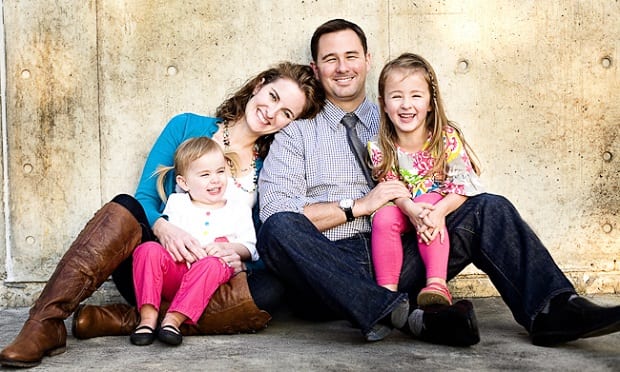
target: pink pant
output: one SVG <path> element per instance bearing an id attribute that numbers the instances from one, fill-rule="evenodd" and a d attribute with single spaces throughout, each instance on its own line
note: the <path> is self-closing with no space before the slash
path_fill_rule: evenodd
<path id="1" fill-rule="evenodd" d="M 188 269 L 185 262 L 176 263 L 163 246 L 156 242 L 145 242 L 137 247 L 133 254 L 133 274 L 138 310 L 145 304 L 149 304 L 159 309 L 162 298 L 171 302 L 168 312 L 178 312 L 186 316 L 191 323 L 196 323 L 206 308 L 211 297 L 221 284 L 225 283 L 234 275 L 234 270 L 216 257 L 210 256 L 197 261 Z"/>
<path id="2" fill-rule="evenodd" d="M 372 222 L 372 257 L 378 285 L 398 284 L 403 260 L 403 250 L 401 238 L 401 234 L 407 232 L 413 228 L 408 217 L 394 204 L 380 208 L 374 215 Z M 439 242 L 441 237 L 437 236 L 429 245 L 418 239 L 419 252 L 426 267 L 426 278 L 436 277 L 445 279 L 447 275 L 447 265 L 449 253 L 449 240 L 446 228 L 444 226 L 444 243 Z M 440 194 L 432 192 L 418 196 L 413 200 L 417 202 L 425 202 L 433 205 L 443 198 Z"/>

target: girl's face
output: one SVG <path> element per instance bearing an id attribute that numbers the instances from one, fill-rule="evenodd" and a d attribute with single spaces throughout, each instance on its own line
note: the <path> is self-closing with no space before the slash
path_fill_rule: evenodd
<path id="1" fill-rule="evenodd" d="M 223 206 L 225 203 L 224 195 L 227 185 L 226 161 L 223 154 L 219 151 L 212 151 L 191 162 L 183 175 L 177 175 L 176 179 L 177 183 L 184 191 L 189 192 L 192 200 L 196 203 L 207 206 L 216 207 Z"/>
<path id="2" fill-rule="evenodd" d="M 254 96 L 247 102 L 245 113 L 247 123 L 249 128 L 259 136 L 274 133 L 283 128 L 300 115 L 306 103 L 306 98 L 304 93 L 299 87 L 297 83 L 287 78 L 280 78 L 267 84 L 257 86 L 254 92 Z"/>
<path id="3" fill-rule="evenodd" d="M 382 97 L 384 104 L 384 110 L 393 124 L 396 132 L 399 136 L 405 134 L 414 134 L 426 135 L 426 131 L 425 126 L 427 115 L 432 109 L 430 101 L 431 97 L 428 84 L 425 79 L 422 71 L 410 71 L 398 68 L 392 71 L 387 77 L 385 84 L 385 90 Z"/>

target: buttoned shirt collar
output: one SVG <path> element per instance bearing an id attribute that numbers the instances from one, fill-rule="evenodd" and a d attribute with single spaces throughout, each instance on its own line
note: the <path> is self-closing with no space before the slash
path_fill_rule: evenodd
<path id="1" fill-rule="evenodd" d="M 325 117 L 325 120 L 329 123 L 329 127 L 333 130 L 337 130 L 341 123 L 342 118 L 348 113 L 328 100 L 327 99 L 324 108 L 321 114 Z M 357 116 L 359 120 L 364 126 L 366 131 L 371 129 L 372 117 L 375 108 L 374 104 L 365 98 L 363 102 L 353 111 Z"/>

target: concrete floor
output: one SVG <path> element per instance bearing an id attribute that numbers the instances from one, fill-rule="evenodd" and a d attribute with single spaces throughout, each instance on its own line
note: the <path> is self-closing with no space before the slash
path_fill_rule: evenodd
<path id="1" fill-rule="evenodd" d="M 137 370 L 160 371 L 399 371 L 496 371 L 500 370 L 523 371 L 620 371 L 620 333 L 572 342 L 559 347 L 549 348 L 533 346 L 524 330 L 516 323 L 500 298 L 482 298 L 473 300 L 477 314 L 482 341 L 473 347 L 463 348 L 432 345 L 415 340 L 397 330 L 380 343 L 366 343 L 358 330 L 351 327 L 348 322 L 311 323 L 299 320 L 284 312 L 276 314 L 268 328 L 256 334 L 225 336 L 202 336 L 186 337 L 180 347 L 172 348 L 157 342 L 150 346 L 138 347 L 131 345 L 127 337 L 109 337 L 86 340 L 77 340 L 69 335 L 67 352 L 58 356 L 45 358 L 42 364 L 30 371 L 124 371 Z M 4 347 L 15 337 L 27 316 L 27 308 L 0 309 L 0 346 Z M 620 296 L 597 296 L 592 299 L 600 304 L 615 305 L 620 304 Z M 66 322 L 70 329 L 70 319 Z"/>

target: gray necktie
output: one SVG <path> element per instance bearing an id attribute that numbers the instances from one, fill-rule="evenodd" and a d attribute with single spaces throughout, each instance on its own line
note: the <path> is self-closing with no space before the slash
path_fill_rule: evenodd
<path id="1" fill-rule="evenodd" d="M 347 131 L 347 140 L 351 149 L 355 156 L 363 172 L 369 186 L 372 190 L 375 184 L 371 176 L 369 167 L 366 161 L 367 157 L 366 156 L 367 153 L 365 147 L 359 138 L 355 129 L 358 119 L 354 113 L 348 113 L 342 118 L 341 122 L 345 127 Z"/>

